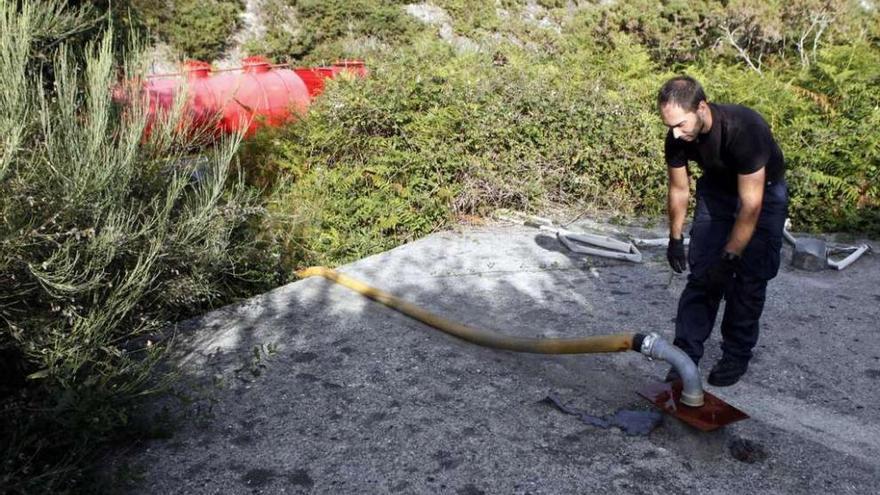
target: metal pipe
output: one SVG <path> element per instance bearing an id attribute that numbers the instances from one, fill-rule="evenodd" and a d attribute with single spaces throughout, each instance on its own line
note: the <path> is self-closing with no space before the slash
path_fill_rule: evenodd
<path id="1" fill-rule="evenodd" d="M 699 369 L 690 357 L 680 349 L 664 340 L 657 333 L 649 333 L 643 340 L 639 352 L 651 358 L 660 359 L 669 363 L 681 376 L 683 386 L 681 396 L 681 402 L 687 406 L 700 407 L 704 405 L 704 396 Z"/>
<path id="2" fill-rule="evenodd" d="M 637 351 L 651 358 L 667 361 L 679 372 L 683 379 L 682 403 L 692 407 L 703 406 L 703 392 L 698 369 L 684 352 L 663 340 L 655 333 L 647 334 L 618 334 L 564 339 L 556 338 L 543 339 L 506 336 L 495 332 L 474 328 L 442 318 L 415 305 L 364 283 L 325 267 L 311 267 L 295 273 L 301 278 L 320 276 L 344 286 L 441 331 L 481 346 L 517 352 L 552 354 L 571 354 Z"/>
<path id="3" fill-rule="evenodd" d="M 634 238 L 632 240 L 633 244 L 637 246 L 648 247 L 667 247 L 669 242 L 669 237 L 663 238 L 652 238 L 648 239 Z M 690 242 L 690 238 L 683 238 L 683 242 L 686 247 Z"/>
<path id="4" fill-rule="evenodd" d="M 793 247 L 797 244 L 797 240 L 793 237 L 790 231 L 792 224 L 790 218 L 786 218 L 784 222 L 783 229 L 783 233 L 784 239 L 790 243 Z"/>
<path id="5" fill-rule="evenodd" d="M 850 248 L 848 249 L 853 251 L 846 257 L 840 261 L 836 261 L 829 258 L 827 260 L 828 267 L 838 270 L 843 270 L 854 262 L 867 252 L 871 251 L 871 246 L 867 244 L 863 244 L 857 247 Z"/>

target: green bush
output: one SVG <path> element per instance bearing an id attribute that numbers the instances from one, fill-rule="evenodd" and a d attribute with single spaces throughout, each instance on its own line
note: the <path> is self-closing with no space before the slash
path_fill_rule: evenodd
<path id="1" fill-rule="evenodd" d="M 0 172 L 0 370 L 0 486 L 9 491 L 52 493 L 78 490 L 97 446 L 139 433 L 131 422 L 131 411 L 142 398 L 156 392 L 165 378 L 151 375 L 168 323 L 276 284 L 269 248 L 256 245 L 250 223 L 263 212 L 231 168 L 238 140 L 233 140 L 204 151 L 197 161 L 191 155 L 195 138 L 171 123 L 155 126 L 149 140 L 141 140 L 146 118 L 136 96 L 124 111 L 112 104 L 110 91 L 116 76 L 111 31 L 84 47 L 85 65 L 75 64 L 66 45 L 56 43 L 49 53 L 54 80 L 46 90 L 34 74 L 43 71 L 33 49 L 41 44 L 41 16 L 55 17 L 57 27 L 77 15 L 60 8 L 61 2 L 0 2 L 0 129 L 3 135 Z M 141 67 L 131 60 L 128 73 L 135 75 Z"/>
<path id="2" fill-rule="evenodd" d="M 819 50 L 815 61 L 808 70 L 766 72 L 761 76 L 746 68 L 733 68 L 722 65 L 702 69 L 702 74 L 711 97 L 718 101 L 732 101 L 749 105 L 761 112 L 771 125 L 785 155 L 788 169 L 788 179 L 792 194 L 790 213 L 798 228 L 841 231 L 879 232 L 880 194 L 879 154 L 877 131 L 880 103 L 880 50 L 865 41 L 854 40 L 849 46 L 832 46 Z"/>
<path id="3" fill-rule="evenodd" d="M 690 2 L 682 0 L 667 0 L 660 2 L 649 0 L 635 0 L 587 9 L 581 15 L 591 17 L 594 32 L 600 39 L 616 32 L 624 32 L 634 36 L 647 48 L 656 61 L 674 66 L 695 62 L 708 53 L 712 56 L 749 63 L 758 69 L 765 64 L 792 63 L 806 65 L 815 57 L 815 48 L 828 44 L 843 44 L 865 30 L 876 29 L 876 22 L 856 2 L 848 0 L 803 0 L 789 1 L 743 0 Z"/>
<path id="4" fill-rule="evenodd" d="M 665 207 L 665 168 L 662 157 L 663 128 L 654 108 L 655 93 L 664 79 L 682 70 L 704 81 L 712 101 L 749 104 L 765 115 L 786 155 L 793 198 L 790 212 L 798 228 L 878 232 L 876 120 L 878 47 L 870 29 L 860 30 L 861 40 L 851 38 L 854 26 L 869 26 L 865 15 L 841 18 L 803 62 L 789 40 L 773 46 L 771 33 L 777 28 L 793 34 L 820 2 L 801 2 L 801 12 L 788 5 L 733 2 L 725 7 L 709 1 L 688 9 L 682 1 L 590 6 L 565 19 L 560 33 L 512 21 L 505 25 L 514 38 L 497 38 L 485 22 L 471 32 L 484 47 L 477 53 L 458 53 L 428 28 L 412 36 L 410 44 L 368 52 L 369 80 L 333 83 L 306 120 L 252 144 L 244 165 L 281 181 L 270 197 L 276 216 L 297 218 L 293 225 L 276 225 L 268 234 L 285 247 L 287 263 L 340 263 L 379 251 L 445 226 L 459 215 L 484 214 L 496 207 L 536 209 L 551 203 L 591 205 L 625 214 L 661 215 Z M 749 33 L 767 42 L 753 50 L 782 50 L 762 60 L 761 74 L 734 51 L 713 51 L 709 45 L 722 19 L 737 18 L 759 24 Z M 842 17 L 842 5 L 830 6 Z"/>
<path id="5" fill-rule="evenodd" d="M 497 14 L 495 2 L 473 2 L 465 0 L 440 0 L 434 3 L 443 8 L 454 22 L 452 26 L 455 32 L 462 35 L 472 36 L 482 33 L 494 31 L 500 28 L 500 20 Z M 504 2 L 506 7 L 516 10 L 519 5 L 511 2 Z"/>
<path id="6" fill-rule="evenodd" d="M 133 17 L 135 26 L 142 26 L 159 38 L 167 42 L 185 57 L 194 59 L 210 61 L 219 57 L 228 45 L 229 39 L 240 25 L 239 16 L 244 6 L 242 0 L 128 0 L 129 5 L 115 8 L 116 16 L 128 6 L 128 17 Z"/>
<path id="7" fill-rule="evenodd" d="M 339 58 L 360 56 L 359 46 L 365 39 L 372 39 L 380 43 L 393 43 L 405 41 L 418 27 L 418 23 L 404 12 L 403 5 L 410 2 L 399 0 L 387 1 L 373 0 L 269 0 L 264 7 L 264 18 L 269 26 L 264 38 L 251 41 L 246 48 L 250 53 L 267 55 L 279 61 L 292 59 L 304 63 L 327 63 Z"/>
<path id="8" fill-rule="evenodd" d="M 291 258 L 310 262 L 335 263 L 355 259 L 441 228 L 459 214 L 485 214 L 497 207 L 533 209 L 551 202 L 588 202 L 627 211 L 658 209 L 662 203 L 664 170 L 657 166 L 660 147 L 630 138 L 634 133 L 661 138 L 659 122 L 651 111 L 654 84 L 642 85 L 638 106 L 612 94 L 633 90 L 630 75 L 651 78 L 648 56 L 634 43 L 614 55 L 622 77 L 618 80 L 602 79 L 587 57 L 576 53 L 564 64 L 534 58 L 525 51 L 509 46 L 506 65 L 496 65 L 493 55 L 457 55 L 449 46 L 428 36 L 388 57 L 370 60 L 371 74 L 367 80 L 343 80 L 330 86 L 305 121 L 248 146 L 259 151 L 252 160 L 246 152 L 243 164 L 265 169 L 268 160 L 290 181 L 274 193 L 273 204 L 283 212 L 293 212 L 300 221 L 296 230 L 277 232 L 277 238 L 289 237 L 283 244 L 298 248 Z"/>

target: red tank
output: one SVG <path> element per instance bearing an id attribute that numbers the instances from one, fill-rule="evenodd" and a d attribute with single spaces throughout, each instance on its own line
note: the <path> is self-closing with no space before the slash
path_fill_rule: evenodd
<path id="1" fill-rule="evenodd" d="M 323 92 L 324 84 L 325 79 L 334 77 L 339 73 L 343 71 L 349 72 L 357 77 L 366 77 L 368 72 L 363 61 L 359 60 L 339 60 L 329 67 L 299 68 L 293 70 L 305 83 L 309 91 L 309 96 L 314 97 Z"/>
<path id="2" fill-rule="evenodd" d="M 210 64 L 199 61 L 186 62 L 182 73 L 152 76 L 143 85 L 144 95 L 147 99 L 149 116 L 147 134 L 158 116 L 171 110 L 176 93 L 185 87 L 188 94 L 184 111 L 185 117 L 193 126 L 193 131 L 207 131 L 215 136 L 244 130 L 246 136 L 252 135 L 258 128 L 265 125 L 276 126 L 292 121 L 305 114 L 312 98 L 323 91 L 325 78 L 336 76 L 340 71 L 348 71 L 361 78 L 367 74 L 362 61 L 343 61 L 328 67 L 290 69 L 280 65 L 274 66 L 264 57 L 250 57 L 243 60 L 241 68 L 212 72 Z"/>

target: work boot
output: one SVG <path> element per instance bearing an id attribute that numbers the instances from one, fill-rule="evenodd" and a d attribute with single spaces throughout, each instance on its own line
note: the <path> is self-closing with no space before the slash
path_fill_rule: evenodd
<path id="1" fill-rule="evenodd" d="M 738 382 L 748 369 L 748 360 L 732 357 L 725 354 L 713 367 L 708 377 L 707 382 L 711 385 L 720 387 L 724 387 L 732 385 Z"/>

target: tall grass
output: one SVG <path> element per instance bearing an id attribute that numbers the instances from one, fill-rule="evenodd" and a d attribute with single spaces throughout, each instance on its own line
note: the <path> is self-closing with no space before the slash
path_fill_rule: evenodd
<path id="1" fill-rule="evenodd" d="M 111 29 L 83 47 L 65 44 L 65 35 L 85 21 L 87 10 L 67 11 L 61 1 L 0 2 L 0 158 L 0 352 L 4 361 L 0 378 L 0 404 L 4 420 L 0 429 L 0 484 L 5 490 L 52 492 L 76 490 L 95 448 L 133 430 L 130 411 L 141 399 L 160 390 L 164 377 L 151 375 L 168 322 L 272 285 L 271 259 L 255 246 L 248 222 L 263 212 L 235 171 L 234 160 L 240 137 L 232 137 L 192 158 L 197 136 L 174 123 L 183 107 L 144 138 L 145 108 L 136 90 L 124 110 L 112 102 L 111 90 L 117 82 L 118 56 L 113 47 Z M 128 53 L 121 65 L 129 75 L 143 74 L 136 50 Z"/>

